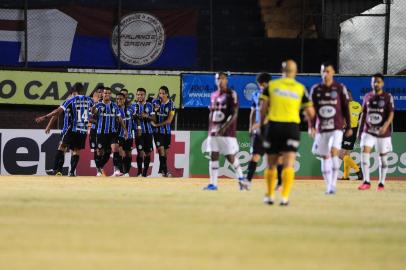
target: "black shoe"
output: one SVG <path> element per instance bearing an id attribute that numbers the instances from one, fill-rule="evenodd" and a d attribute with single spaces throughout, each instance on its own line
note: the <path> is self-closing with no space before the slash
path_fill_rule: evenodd
<path id="1" fill-rule="evenodd" d="M 285 201 L 281 201 L 280 204 L 280 206 L 288 206 L 289 205 L 289 201 L 283 202 Z"/>
<path id="2" fill-rule="evenodd" d="M 357 180 L 363 180 L 363 173 L 361 167 L 358 173 L 357 171 Z"/>
<path id="3" fill-rule="evenodd" d="M 75 173 L 74 172 L 70 172 L 69 175 L 69 177 L 76 177 Z"/>

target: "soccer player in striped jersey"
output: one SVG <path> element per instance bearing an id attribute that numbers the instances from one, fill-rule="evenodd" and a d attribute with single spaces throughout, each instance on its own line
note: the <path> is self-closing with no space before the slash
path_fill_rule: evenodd
<path id="1" fill-rule="evenodd" d="M 121 92 L 116 95 L 116 101 L 119 108 L 128 134 L 128 138 L 125 138 L 125 131 L 120 125 L 118 134 L 119 138 L 118 137 L 119 143 L 119 150 L 121 158 L 121 171 L 124 176 L 129 176 L 129 172 L 131 168 L 131 157 L 132 157 L 131 153 L 133 142 L 133 120 L 134 110 L 132 106 L 127 106 L 126 101 L 125 95 Z"/>
<path id="2" fill-rule="evenodd" d="M 132 105 L 134 109 L 135 113 L 134 122 L 134 128 L 136 140 L 137 156 L 137 176 L 147 177 L 147 175 L 151 158 L 151 153 L 153 149 L 153 128 L 150 121 L 155 121 L 155 112 L 151 103 L 145 100 L 146 96 L 146 90 L 143 88 L 138 88 L 136 93 L 137 97 L 137 102 Z"/>
<path id="3" fill-rule="evenodd" d="M 71 167 L 69 174 L 71 176 L 75 176 L 76 167 L 79 161 L 80 150 L 85 148 L 85 145 L 87 133 L 87 127 L 90 116 L 90 111 L 93 105 L 93 100 L 89 97 L 83 95 L 84 89 L 82 84 L 75 84 L 72 97 L 64 102 L 59 108 L 48 114 L 42 117 L 37 118 L 37 122 L 43 121 L 47 118 L 58 115 L 63 112 L 65 112 L 64 125 L 62 132 L 62 137 L 55 160 L 55 169 L 56 174 L 60 174 L 64 163 L 64 155 L 68 148 L 72 150 Z"/>
<path id="4" fill-rule="evenodd" d="M 152 122 L 153 127 L 155 127 L 155 143 L 158 150 L 160 163 L 160 167 L 162 171 L 162 176 L 169 177 L 170 175 L 167 168 L 167 156 L 168 150 L 170 146 L 171 140 L 171 124 L 174 118 L 175 113 L 175 109 L 173 101 L 169 97 L 169 90 L 167 86 L 161 86 L 159 90 L 159 98 L 160 102 L 155 102 L 154 106 L 154 110 L 156 114 L 156 122 Z"/>
<path id="5" fill-rule="evenodd" d="M 89 139 L 90 150 L 91 148 L 93 150 L 94 160 L 96 161 L 98 157 L 97 154 L 97 132 L 96 127 L 97 119 L 93 115 L 90 120 L 90 124 Z M 93 92 L 92 97 L 94 105 L 95 104 L 102 101 L 102 95 L 104 87 L 105 86 L 100 86 L 97 90 Z"/>
<path id="6" fill-rule="evenodd" d="M 97 151 L 98 159 L 95 160 L 97 169 L 97 176 L 101 176 L 104 174 L 103 169 L 104 165 L 107 163 L 108 159 L 103 158 L 105 153 L 105 149 L 110 148 L 113 154 L 113 158 L 114 172 L 112 176 L 121 176 L 120 167 L 120 158 L 118 142 L 118 128 L 117 121 L 124 130 L 124 137 L 128 139 L 128 133 L 121 115 L 119 108 L 116 103 L 111 101 L 111 89 L 107 87 L 103 91 L 103 100 L 97 104 L 92 108 L 92 114 L 97 117 L 97 122 L 96 126 L 97 132 Z"/>

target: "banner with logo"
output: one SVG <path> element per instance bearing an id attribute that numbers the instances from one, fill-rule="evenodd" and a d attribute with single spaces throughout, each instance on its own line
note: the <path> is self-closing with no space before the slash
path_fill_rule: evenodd
<path id="1" fill-rule="evenodd" d="M 182 75 L 182 94 L 184 107 L 208 107 L 210 104 L 210 96 L 212 92 L 216 90 L 214 74 L 194 74 L 188 73 Z M 229 87 L 237 92 L 241 108 L 250 108 L 252 101 L 252 94 L 258 87 L 255 81 L 257 75 L 235 74 L 229 75 Z M 367 92 L 371 91 L 371 76 L 336 76 L 335 80 L 346 85 L 347 88 L 351 90 L 354 100 L 362 103 L 363 98 Z M 385 78 L 385 90 L 393 95 L 395 103 L 395 110 L 406 110 L 406 76 L 389 76 Z M 316 75 L 298 75 L 297 80 L 303 84 L 310 90 L 313 85 L 320 82 L 320 76 Z M 279 78 L 281 75 L 274 75 L 273 78 Z"/>
<path id="2" fill-rule="evenodd" d="M 142 87 L 146 89 L 148 96 L 156 97 L 160 86 L 165 85 L 169 88 L 170 96 L 175 103 L 177 109 L 180 105 L 180 77 L 175 75 L 142 75 L 120 74 L 73 73 L 51 72 L 7 71 L 0 71 L 0 103 L 15 104 L 44 105 L 60 105 L 69 95 L 69 90 L 75 83 L 79 82 L 83 84 L 86 90 L 86 95 L 89 95 L 100 85 L 111 87 L 113 92 L 113 96 L 123 88 L 129 89 L 129 99 L 134 100 L 136 89 Z"/>
<path id="3" fill-rule="evenodd" d="M 207 132 L 203 131 L 192 131 L 190 145 L 190 177 L 208 177 L 209 154 L 205 152 L 205 147 L 207 140 Z M 295 165 L 296 176 L 300 178 L 321 178 L 320 162 L 316 157 L 311 154 L 311 149 L 313 141 L 306 132 L 302 132 L 301 137 L 301 142 Z M 405 133 L 393 133 L 392 140 L 394 152 L 388 153 L 388 178 L 402 179 L 406 179 L 405 175 L 406 171 L 406 145 L 404 141 Z M 248 165 L 250 158 L 250 142 L 248 132 L 237 132 L 237 139 L 240 147 L 239 151 L 236 155 L 245 174 L 247 173 Z M 231 164 L 222 157 L 220 161 L 219 176 L 235 178 L 235 174 Z M 371 154 L 371 176 L 378 176 L 379 155 L 375 152 Z M 359 165 L 360 161 L 360 153 L 359 142 L 357 142 L 354 150 L 350 155 Z M 262 176 L 263 172 L 267 165 L 266 160 L 261 159 L 256 170 L 257 176 Z M 343 174 L 340 171 L 340 176 Z"/>
<path id="4" fill-rule="evenodd" d="M 197 39 L 196 34 L 197 11 L 188 9 L 176 10 L 157 10 L 141 11 L 121 10 L 121 20 L 117 20 L 117 9 L 79 6 L 62 6 L 57 8 L 47 9 L 28 9 L 27 16 L 27 56 L 29 66 L 49 66 L 99 68 L 117 68 L 119 58 L 123 62 L 121 67 L 127 69 L 143 67 L 150 68 L 192 68 L 196 66 Z M 17 66 L 23 65 L 25 61 L 24 18 L 24 11 L 19 9 L 0 9 L 0 49 L 1 53 L 0 65 Z M 118 50 L 118 43 L 120 39 L 121 51 Z M 117 35 L 120 28 L 120 37 Z"/>
<path id="5" fill-rule="evenodd" d="M 52 169 L 54 162 L 55 153 L 60 139 L 60 135 L 58 131 L 54 130 L 49 134 L 45 134 L 43 130 L 0 129 L 0 175 L 47 175 L 46 170 Z M 185 131 L 179 131 L 172 134 L 171 143 L 171 147 L 168 154 L 168 171 L 175 177 L 189 177 L 189 151 L 190 133 Z M 80 161 L 77 168 L 77 175 L 84 176 L 96 176 L 96 171 L 95 164 L 93 158 L 93 152 L 90 150 L 88 142 L 85 149 L 81 151 Z M 148 174 L 154 177 L 158 177 L 159 162 L 159 158 L 156 150 L 151 156 L 152 158 Z M 132 153 L 132 167 L 130 171 L 130 176 L 135 176 L 137 172 L 136 155 L 135 148 Z M 63 174 L 67 175 L 70 164 L 70 153 L 65 154 L 65 162 L 63 168 Z M 106 164 L 105 170 L 109 176 L 113 173 L 112 163 L 112 159 Z"/>

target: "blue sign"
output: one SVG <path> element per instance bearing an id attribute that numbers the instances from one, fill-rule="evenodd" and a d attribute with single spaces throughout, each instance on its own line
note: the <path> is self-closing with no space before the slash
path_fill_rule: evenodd
<path id="1" fill-rule="evenodd" d="M 182 74 L 182 85 L 183 107 L 208 107 L 210 104 L 210 96 L 216 89 L 214 74 L 192 74 Z M 252 101 L 251 95 L 258 87 L 255 81 L 256 75 L 234 74 L 229 76 L 229 87 L 237 92 L 239 98 L 240 108 L 250 108 Z M 371 91 L 371 76 L 335 76 L 335 80 L 345 85 L 352 93 L 353 99 L 361 103 L 366 93 Z M 385 79 L 385 85 L 384 90 L 392 94 L 395 102 L 395 110 L 406 110 L 406 77 L 400 76 L 387 76 Z M 321 80 L 320 76 L 314 75 L 298 75 L 296 79 L 303 84 L 304 84 L 309 91 L 313 85 L 319 83 Z M 280 74 L 272 77 L 275 79 L 280 77 Z"/>

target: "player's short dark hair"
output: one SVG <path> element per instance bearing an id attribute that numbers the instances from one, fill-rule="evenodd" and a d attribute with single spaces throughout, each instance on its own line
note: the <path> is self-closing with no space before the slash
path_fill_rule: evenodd
<path id="1" fill-rule="evenodd" d="M 260 73 L 256 76 L 256 80 L 259 84 L 264 83 L 268 83 L 272 78 L 272 77 L 269 73 L 263 72 L 261 73 Z"/>
<path id="2" fill-rule="evenodd" d="M 161 91 L 161 89 L 164 90 L 167 95 L 169 95 L 169 90 L 167 86 L 164 85 L 159 88 Z"/>
<path id="3" fill-rule="evenodd" d="M 125 98 L 125 95 L 122 93 L 120 92 L 116 94 L 116 98 L 119 96 L 123 96 L 121 97 Z"/>
<path id="4" fill-rule="evenodd" d="M 146 93 L 146 89 L 145 89 L 141 87 L 137 89 L 136 92 L 140 92 L 139 91 Z"/>
<path id="5" fill-rule="evenodd" d="M 384 80 L 384 75 L 381 73 L 377 73 L 375 74 L 371 77 L 376 78 L 381 78 L 383 82 Z"/>
<path id="6" fill-rule="evenodd" d="M 71 87 L 70 91 L 71 93 L 76 92 L 79 94 L 85 93 L 84 92 L 84 88 L 83 84 L 80 83 L 76 83 Z"/>
<path id="7" fill-rule="evenodd" d="M 322 62 L 321 66 L 327 67 L 330 66 L 335 70 L 336 70 L 334 64 L 330 61 L 325 61 L 323 62 Z"/>
<path id="8" fill-rule="evenodd" d="M 107 90 L 111 92 L 113 90 L 109 87 L 104 87 L 103 91 Z"/>
<path id="9" fill-rule="evenodd" d="M 226 72 L 222 71 L 218 72 L 216 74 L 216 79 L 220 77 L 221 76 L 226 76 L 224 77 L 228 78 L 228 74 Z"/>
<path id="10" fill-rule="evenodd" d="M 123 88 L 119 91 L 122 92 L 123 92 L 123 91 L 128 93 L 129 91 L 127 89 Z"/>

